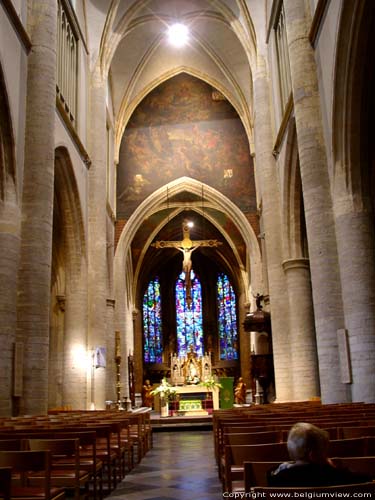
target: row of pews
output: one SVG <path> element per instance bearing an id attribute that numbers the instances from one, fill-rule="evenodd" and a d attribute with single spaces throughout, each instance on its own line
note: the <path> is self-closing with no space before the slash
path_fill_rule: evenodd
<path id="1" fill-rule="evenodd" d="M 48 415 L 0 418 L 0 499 L 35 500 L 62 500 L 66 495 L 78 500 L 102 500 L 105 495 L 111 493 L 125 476 L 140 461 L 152 446 L 152 431 L 149 411 L 145 409 L 134 412 L 118 411 L 51 411 Z"/>
<path id="2" fill-rule="evenodd" d="M 218 473 L 222 483 L 223 493 L 265 493 L 264 499 L 268 493 L 266 474 L 268 470 L 289 459 L 286 443 L 289 430 L 296 422 L 308 422 L 328 431 L 330 438 L 330 448 L 329 453 L 336 465 L 346 467 L 356 472 L 361 472 L 370 476 L 375 480 L 375 404 L 356 403 L 346 404 L 331 404 L 323 405 L 319 402 L 309 402 L 283 403 L 236 408 L 229 410 L 216 410 L 213 414 L 213 428 L 215 456 L 218 468 Z M 375 482 L 364 486 L 353 485 L 353 491 L 358 491 L 359 487 L 366 491 L 375 492 Z M 271 488 L 271 494 L 276 492 Z"/>

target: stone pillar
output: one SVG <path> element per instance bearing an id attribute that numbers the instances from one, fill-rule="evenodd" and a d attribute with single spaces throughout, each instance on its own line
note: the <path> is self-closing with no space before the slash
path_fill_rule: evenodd
<path id="1" fill-rule="evenodd" d="M 87 295 L 86 288 L 87 284 L 86 265 L 86 260 L 82 259 L 81 265 L 82 269 L 80 273 L 76 268 L 70 269 L 71 263 L 67 270 L 66 283 L 66 300 L 64 330 L 63 340 L 64 344 L 63 397 L 63 404 L 69 406 L 73 409 L 86 409 L 87 405 L 87 377 L 90 366 L 90 355 L 87 344 Z"/>
<path id="2" fill-rule="evenodd" d="M 309 20 L 305 10 L 306 2 L 302 0 L 284 0 L 286 24 L 297 135 L 302 185 L 308 241 L 314 306 L 322 401 L 326 403 L 343 402 L 348 400 L 345 386 L 341 383 L 337 339 L 337 330 L 344 327 L 337 249 L 326 153 L 322 125 L 316 66 L 313 50 L 308 39 Z"/>
<path id="3" fill-rule="evenodd" d="M 314 314 L 312 302 L 311 285 L 309 265 L 309 259 L 300 258 L 284 261 L 283 266 L 287 279 L 287 286 L 289 303 L 290 319 L 289 323 L 290 327 L 289 334 L 291 349 L 291 357 L 292 361 L 290 371 L 293 384 L 293 400 L 307 400 L 320 395 L 315 333 Z"/>
<path id="4" fill-rule="evenodd" d="M 133 325 L 132 329 L 129 328 L 129 332 L 133 331 L 133 348 L 131 344 L 131 339 L 127 338 L 128 342 L 127 344 L 129 351 L 134 352 L 134 360 L 135 392 L 141 392 L 143 383 L 143 349 L 142 326 L 142 311 L 136 310 L 138 309 L 133 309 L 132 313 Z"/>
<path id="5" fill-rule="evenodd" d="M 115 332 L 114 323 L 115 301 L 114 299 L 107 299 L 106 303 L 107 307 L 107 318 L 106 322 L 107 326 L 107 365 L 106 388 L 106 399 L 108 400 L 117 401 L 116 380 L 115 346 Z M 121 372 L 123 371 L 126 358 L 120 347 L 121 361 Z M 121 386 L 121 396 L 123 396 L 124 388 Z"/>
<path id="6" fill-rule="evenodd" d="M 263 224 L 265 235 L 265 243 L 267 254 L 267 264 L 269 284 L 273 345 L 276 393 L 277 401 L 284 401 L 292 399 L 290 375 L 290 346 L 288 336 L 288 304 L 285 298 L 286 281 L 282 266 L 281 222 L 279 194 L 275 161 L 272 155 L 272 131 L 270 117 L 270 103 L 269 82 L 265 62 L 263 56 L 258 56 L 257 67 L 254 77 L 254 115 L 256 171 L 258 177 L 261 190 Z"/>
<path id="7" fill-rule="evenodd" d="M 242 292 L 237 303 L 244 304 L 239 311 L 239 321 L 237 327 L 238 327 L 239 341 L 240 366 L 241 371 L 241 375 L 246 385 L 250 387 L 251 380 L 250 373 L 251 369 L 250 362 L 250 333 L 245 331 L 243 325 L 245 318 L 249 308 L 250 303 L 244 303 L 245 299 L 245 294 Z"/>
<path id="8" fill-rule="evenodd" d="M 106 347 L 106 322 L 107 276 L 106 205 L 106 80 L 97 66 L 91 74 L 90 97 L 90 134 L 89 138 L 90 148 L 90 155 L 92 162 L 89 172 L 88 215 L 88 323 L 89 327 L 88 336 L 89 347 L 94 349 L 98 347 Z M 106 368 L 95 368 L 93 372 L 93 385 L 92 392 L 95 408 L 100 409 L 105 408 L 106 393 Z"/>
<path id="9" fill-rule="evenodd" d="M 0 416 L 10 416 L 12 413 L 12 390 L 13 356 L 16 327 L 17 274 L 19 255 L 19 246 L 20 242 L 19 227 L 20 223 L 19 210 L 16 199 L 15 192 L 15 185 L 12 186 L 13 195 L 10 201 L 5 194 L 5 200 L 0 201 L 0 285 L 0 340 L 2 348 L 2 360 L 1 364 L 2 368 L 0 375 Z"/>
<path id="10" fill-rule="evenodd" d="M 48 404 L 49 408 L 60 407 L 63 405 L 63 391 L 64 369 L 64 346 L 65 304 L 66 302 L 65 295 L 55 295 L 55 288 L 53 288 L 51 295 L 50 335 L 49 350 L 49 370 L 48 374 L 49 388 Z"/>
<path id="11" fill-rule="evenodd" d="M 57 2 L 53 0 L 34 0 L 30 2 L 28 30 L 33 44 L 28 60 L 24 175 L 23 180 L 21 243 L 21 250 L 18 280 L 18 306 L 17 337 L 25 343 L 24 356 L 24 393 L 20 408 L 22 412 L 30 414 L 43 413 L 47 411 L 48 399 L 48 372 L 50 297 L 54 180 L 54 132 L 56 89 L 56 48 Z"/>
<path id="12" fill-rule="evenodd" d="M 336 230 L 338 245 L 344 309 L 345 321 L 345 326 L 348 332 L 350 356 L 352 372 L 352 383 L 351 388 L 353 401 L 375 402 L 375 272 L 375 250 L 373 220 L 371 216 L 371 211 L 363 207 L 354 207 L 350 201 L 343 213 L 343 204 L 336 209 Z"/>

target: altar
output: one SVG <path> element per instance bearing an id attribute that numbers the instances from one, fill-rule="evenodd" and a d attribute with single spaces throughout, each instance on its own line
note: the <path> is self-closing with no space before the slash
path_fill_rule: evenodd
<path id="1" fill-rule="evenodd" d="M 176 408 L 177 414 L 187 414 L 191 415 L 196 414 L 210 414 L 212 409 L 216 410 L 219 409 L 219 391 L 218 387 L 214 387 L 207 390 L 205 387 L 197 385 L 185 385 L 175 387 L 178 404 L 178 408 Z M 209 403 L 212 401 L 211 406 Z"/>
<path id="2" fill-rule="evenodd" d="M 207 353 L 199 357 L 194 350 L 192 345 L 185 356 L 178 356 L 174 353 L 170 358 L 170 377 L 168 382 L 173 388 L 173 397 L 169 401 L 169 414 L 177 416 L 205 416 L 211 414 L 213 410 L 219 409 L 219 387 L 212 375 L 211 353 Z M 157 410 L 161 401 L 155 401 L 154 406 Z"/>
<path id="3" fill-rule="evenodd" d="M 173 400 L 169 401 L 169 416 L 206 416 L 212 414 L 213 409 L 219 409 L 219 388 L 215 387 L 208 389 L 206 387 L 198 385 L 186 385 L 182 386 L 174 386 L 174 395 Z M 158 394 L 154 399 L 154 408 L 157 412 L 161 412 L 161 406 L 160 397 Z"/>

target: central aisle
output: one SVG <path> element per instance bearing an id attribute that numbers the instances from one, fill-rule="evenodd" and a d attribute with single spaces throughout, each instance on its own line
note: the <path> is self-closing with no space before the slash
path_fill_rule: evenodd
<path id="1" fill-rule="evenodd" d="M 124 498 L 124 500 L 222 500 L 221 484 L 218 478 L 217 469 L 214 456 L 212 431 L 177 431 L 175 432 L 154 432 L 153 437 L 154 446 L 142 460 L 115 490 L 109 498 Z"/>

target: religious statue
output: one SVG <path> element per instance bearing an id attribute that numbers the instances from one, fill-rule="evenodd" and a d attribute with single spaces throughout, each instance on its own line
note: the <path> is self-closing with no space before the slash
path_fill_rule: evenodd
<path id="1" fill-rule="evenodd" d="M 186 383 L 191 384 L 195 384 L 199 382 L 201 377 L 201 368 L 197 359 L 197 355 L 194 350 L 194 346 L 190 344 L 190 350 L 187 354 L 186 360 L 183 367 L 185 379 Z"/>
<path id="2" fill-rule="evenodd" d="M 186 219 L 184 219 L 182 224 L 183 236 L 183 241 L 157 241 L 151 245 L 157 248 L 164 248 L 171 247 L 180 250 L 183 254 L 182 270 L 185 274 L 185 280 L 186 302 L 190 310 L 192 304 L 191 283 L 191 274 L 192 266 L 191 255 L 194 250 L 199 247 L 216 247 L 222 244 L 222 243 L 216 240 L 200 240 L 192 241 L 190 238 L 190 228 L 194 224 Z"/>
<path id="3" fill-rule="evenodd" d="M 245 404 L 246 400 L 246 385 L 244 382 L 242 377 L 240 377 L 234 390 L 234 397 L 235 403 L 240 405 Z"/>
<path id="4" fill-rule="evenodd" d="M 264 298 L 264 296 L 258 293 L 255 295 L 257 296 L 253 295 L 254 299 L 255 297 L 257 310 L 262 310 L 263 306 L 262 306 L 261 302 Z"/>
<path id="5" fill-rule="evenodd" d="M 145 383 L 142 388 L 142 406 L 152 408 L 153 402 L 153 394 L 152 396 L 151 392 L 153 389 L 152 385 L 150 384 L 150 380 L 145 380 Z"/>
<path id="6" fill-rule="evenodd" d="M 200 246 L 198 243 L 197 245 L 186 248 L 182 246 L 177 248 L 183 253 L 183 261 L 182 268 L 185 275 L 185 280 L 186 300 L 189 310 L 192 304 L 191 285 L 191 274 L 192 266 L 191 255 L 194 250 Z"/>

